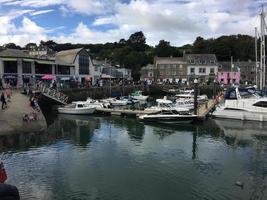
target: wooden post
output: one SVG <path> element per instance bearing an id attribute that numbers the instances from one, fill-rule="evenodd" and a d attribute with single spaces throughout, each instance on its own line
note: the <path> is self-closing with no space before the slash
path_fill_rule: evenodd
<path id="1" fill-rule="evenodd" d="M 194 114 L 197 115 L 197 107 L 198 101 L 197 103 L 198 89 L 198 81 L 196 78 L 194 81 Z"/>

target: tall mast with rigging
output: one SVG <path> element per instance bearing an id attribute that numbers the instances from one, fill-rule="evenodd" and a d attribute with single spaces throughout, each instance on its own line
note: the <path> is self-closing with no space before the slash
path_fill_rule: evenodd
<path id="1" fill-rule="evenodd" d="M 265 30 L 266 26 L 265 21 L 265 14 L 263 6 L 262 5 L 262 10 L 260 16 L 261 20 L 260 21 L 260 89 L 263 90 L 261 89 L 265 88 L 266 83 L 265 78 L 266 80 L 266 67 L 265 60 L 266 56 L 265 51 Z"/>

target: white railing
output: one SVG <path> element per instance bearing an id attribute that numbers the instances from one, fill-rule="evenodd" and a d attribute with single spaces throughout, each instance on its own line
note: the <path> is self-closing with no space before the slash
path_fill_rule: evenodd
<path id="1" fill-rule="evenodd" d="M 38 88 L 37 86 L 37 90 L 38 90 L 43 94 L 54 99 L 55 99 L 60 102 L 64 104 L 67 104 L 68 98 L 68 96 L 52 88 L 50 88 L 44 84 L 39 84 Z"/>

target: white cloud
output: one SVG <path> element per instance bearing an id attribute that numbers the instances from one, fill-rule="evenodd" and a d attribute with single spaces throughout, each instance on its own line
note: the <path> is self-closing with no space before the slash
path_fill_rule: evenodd
<path id="1" fill-rule="evenodd" d="M 136 31 L 143 31 L 147 38 L 147 43 L 153 45 L 157 44 L 159 40 L 164 39 L 170 41 L 172 45 L 180 45 L 193 42 L 198 35 L 206 38 L 215 37 L 226 34 L 253 34 L 254 28 L 258 23 L 257 15 L 259 11 L 259 3 L 252 0 L 184 0 L 180 1 L 176 0 L 132 0 L 127 3 L 120 0 L 40 0 L 0 0 L 1 5 L 12 5 L 21 6 L 22 10 L 12 11 L 6 15 L 0 16 L 0 24 L 3 25 L 0 31 L 1 38 L 15 39 L 22 43 L 26 43 L 31 39 L 48 38 L 48 34 L 52 34 L 51 30 L 44 29 L 28 18 L 23 18 L 21 27 L 16 27 L 13 20 L 19 16 L 29 14 L 32 16 L 51 12 L 56 8 L 50 9 L 51 8 L 41 9 L 45 7 L 56 5 L 63 15 L 67 17 L 76 17 L 80 14 L 94 17 L 95 21 L 85 21 L 77 24 L 75 30 L 68 34 L 58 32 L 58 36 L 53 35 L 52 39 L 61 42 L 68 42 L 97 43 L 117 41 L 122 38 L 127 39 L 130 35 Z M 111 25 L 117 28 L 107 29 L 101 29 L 105 25 Z M 35 38 L 29 37 L 34 35 Z"/>
<path id="2" fill-rule="evenodd" d="M 51 9 L 49 10 L 42 10 L 36 11 L 32 13 L 31 12 L 31 16 L 33 16 L 45 14 L 55 11 Z"/>

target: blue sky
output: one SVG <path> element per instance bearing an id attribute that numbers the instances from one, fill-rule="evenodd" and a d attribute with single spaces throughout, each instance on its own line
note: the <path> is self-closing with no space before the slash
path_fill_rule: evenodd
<path id="1" fill-rule="evenodd" d="M 193 42 L 197 36 L 201 36 L 205 38 L 217 37 L 221 35 L 238 34 L 248 34 L 253 35 L 255 26 L 258 26 L 259 20 L 260 5 L 266 1 L 254 0 L 0 0 L 0 45 L 10 42 L 12 42 L 22 45 L 32 42 L 38 43 L 42 40 L 47 40 L 51 39 L 57 42 L 86 43 L 101 43 L 118 41 L 122 38 L 126 39 L 133 33 L 137 31 L 143 31 L 147 39 L 147 43 L 151 45 L 156 45 L 160 39 L 164 39 L 177 46 Z"/>

